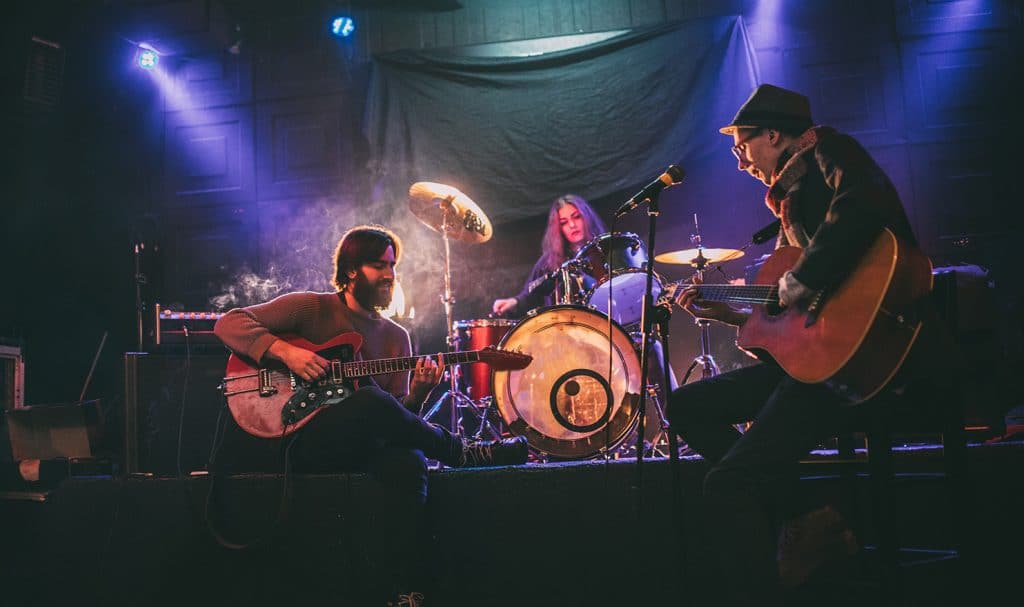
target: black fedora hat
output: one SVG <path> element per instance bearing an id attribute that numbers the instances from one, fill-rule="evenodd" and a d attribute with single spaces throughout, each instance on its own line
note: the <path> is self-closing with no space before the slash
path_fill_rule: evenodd
<path id="1" fill-rule="evenodd" d="M 809 99 L 802 94 L 769 84 L 762 84 L 756 88 L 739 110 L 730 124 L 720 129 L 722 133 L 730 135 L 739 128 L 777 128 L 802 131 L 812 126 Z"/>

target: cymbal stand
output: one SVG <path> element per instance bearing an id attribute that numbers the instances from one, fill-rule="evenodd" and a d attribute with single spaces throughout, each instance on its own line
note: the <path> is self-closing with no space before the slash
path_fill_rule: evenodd
<path id="1" fill-rule="evenodd" d="M 702 372 L 701 379 L 709 379 L 720 374 L 719 367 L 711 354 L 710 337 L 710 321 L 706 319 L 696 319 L 696 323 L 699 327 L 700 353 L 693 361 L 690 370 L 697 364 L 701 365 Z M 696 277 L 703 283 L 705 272 L 710 261 L 702 255 L 702 242 L 696 212 L 694 218 L 695 233 L 691 237 L 691 241 L 698 250 L 697 256 L 694 260 L 696 268 Z M 749 428 L 750 422 L 733 425 L 739 433 L 743 433 Z M 744 246 L 742 250 L 748 248 Z"/>
<path id="2" fill-rule="evenodd" d="M 720 373 L 719 368 L 710 351 L 710 336 L 709 332 L 711 321 L 704 319 L 696 319 L 696 323 L 699 327 L 700 353 L 694 360 L 694 364 L 700 364 L 702 369 L 701 379 L 706 379 L 716 376 Z M 702 255 L 702 241 L 696 212 L 694 218 L 695 233 L 691 237 L 691 242 L 697 249 L 698 253 L 694 261 L 696 265 L 696 277 L 703 282 L 705 273 L 709 260 Z"/>
<path id="3" fill-rule="evenodd" d="M 488 402 L 482 413 L 478 411 L 478 406 L 471 398 L 459 389 L 458 380 L 460 374 L 458 365 L 453 365 L 448 371 L 448 389 L 442 394 L 422 417 L 425 421 L 429 421 L 440 412 L 445 403 L 449 402 L 449 427 L 452 433 L 458 436 L 465 436 L 461 411 L 469 408 L 480 420 L 480 426 L 474 437 L 479 439 L 485 424 L 494 438 L 498 438 L 497 433 L 487 420 L 490 404 Z M 444 219 L 440 231 L 444 245 L 445 258 L 444 273 L 444 292 L 441 298 L 444 306 L 446 322 L 446 344 L 450 353 L 458 350 L 459 341 L 453 319 L 453 305 L 455 301 L 451 287 L 451 258 L 449 232 L 452 227 L 452 201 L 450 197 L 441 203 Z"/>

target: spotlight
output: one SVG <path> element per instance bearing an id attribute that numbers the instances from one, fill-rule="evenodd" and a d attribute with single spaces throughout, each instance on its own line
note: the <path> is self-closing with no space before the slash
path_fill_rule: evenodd
<path id="1" fill-rule="evenodd" d="M 141 48 L 137 58 L 138 66 L 143 69 L 150 70 L 156 67 L 159 61 L 159 55 L 154 50 Z"/>
<path id="2" fill-rule="evenodd" d="M 344 16 L 340 16 L 333 19 L 330 26 L 331 31 L 335 36 L 342 37 L 349 37 L 355 30 L 355 21 L 350 17 Z"/>

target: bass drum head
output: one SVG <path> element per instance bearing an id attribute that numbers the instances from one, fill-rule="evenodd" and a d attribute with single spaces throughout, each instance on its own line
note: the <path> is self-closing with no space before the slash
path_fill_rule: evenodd
<path id="1" fill-rule="evenodd" d="M 633 428 L 638 412 L 640 369 L 639 360 L 629 335 L 616 323 L 611 324 L 611 371 L 609 375 L 609 324 L 606 316 L 585 307 L 567 305 L 543 308 L 520 322 L 501 341 L 499 348 L 520 351 L 533 357 L 533 362 L 521 371 L 494 371 L 492 381 L 497 408 L 511 432 L 526 437 L 530 446 L 540 452 L 560 458 L 588 458 L 616 448 Z"/>

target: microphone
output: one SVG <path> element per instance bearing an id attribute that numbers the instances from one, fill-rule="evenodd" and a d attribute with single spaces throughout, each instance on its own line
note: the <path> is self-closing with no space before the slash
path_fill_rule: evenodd
<path id="1" fill-rule="evenodd" d="M 662 175 L 646 186 L 638 193 L 620 207 L 614 214 L 616 219 L 626 214 L 644 202 L 649 200 L 654 196 L 667 187 L 680 183 L 685 177 L 685 171 L 681 168 L 675 165 L 670 165 Z"/>
<path id="2" fill-rule="evenodd" d="M 754 233 L 751 239 L 753 244 L 761 244 L 766 242 L 775 236 L 779 232 L 781 225 L 781 220 L 777 219 Z"/>

